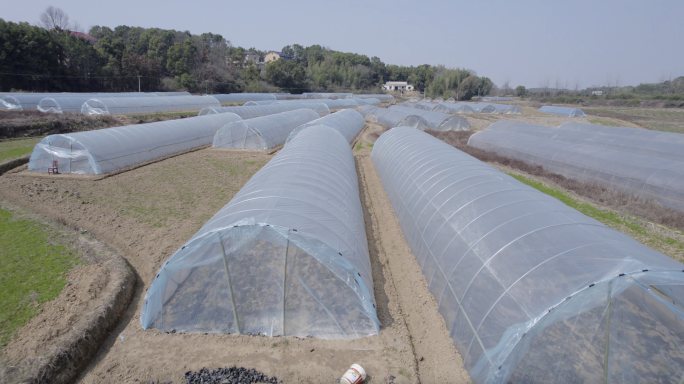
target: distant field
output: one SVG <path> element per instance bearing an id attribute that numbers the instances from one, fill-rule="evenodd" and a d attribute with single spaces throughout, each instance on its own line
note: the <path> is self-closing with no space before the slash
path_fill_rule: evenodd
<path id="1" fill-rule="evenodd" d="M 639 125 L 643 127 L 661 131 L 680 133 L 684 133 L 684 110 L 662 109 L 643 109 L 621 108 L 585 108 L 582 110 L 589 115 L 624 120 Z M 603 125 L 611 125 L 609 124 L 602 124 L 601 119 L 591 123 Z"/>
<path id="2" fill-rule="evenodd" d="M 40 138 L 29 138 L 31 139 L 26 139 L 6 140 L 0 141 L 0 163 L 4 161 L 13 159 L 29 153 L 33 150 L 34 146 L 42 139 Z"/>

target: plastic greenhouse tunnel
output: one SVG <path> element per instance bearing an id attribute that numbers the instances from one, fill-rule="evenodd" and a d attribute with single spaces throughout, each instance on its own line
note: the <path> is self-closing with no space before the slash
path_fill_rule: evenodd
<path id="1" fill-rule="evenodd" d="M 585 113 L 582 110 L 573 108 L 566 107 L 548 106 L 543 106 L 539 109 L 539 113 L 540 112 L 559 115 L 571 117 L 586 117 Z"/>
<path id="2" fill-rule="evenodd" d="M 286 146 L 241 189 L 236 196 L 165 262 L 146 294 L 140 320 L 144 329 L 154 328 L 165 331 L 277 335 L 331 339 L 349 339 L 377 335 L 379 330 L 369 256 L 352 149 L 344 138 L 331 127 L 316 126 L 302 132 Z"/>
<path id="3" fill-rule="evenodd" d="M 466 130 L 470 130 L 471 127 L 469 122 L 464 117 L 455 115 L 423 110 L 416 108 L 409 108 L 395 105 L 390 107 L 389 109 L 403 112 L 409 114 L 414 114 L 423 118 L 428 124 L 431 130 L 445 131 L 456 130 L 454 131 Z"/>
<path id="4" fill-rule="evenodd" d="M 438 97 L 434 99 L 431 101 L 434 103 L 440 103 L 444 102 L 444 99 L 442 97 Z"/>
<path id="5" fill-rule="evenodd" d="M 606 134 L 617 135 L 627 138 L 643 138 L 643 139 L 684 143 L 684 134 L 651 130 L 630 128 L 626 127 L 620 127 L 600 126 L 596 125 L 570 122 L 560 124 L 559 128 L 573 130 Z"/>
<path id="6" fill-rule="evenodd" d="M 303 92 L 302 97 L 308 99 L 342 99 L 351 98 L 354 96 L 353 93 L 304 93 Z"/>
<path id="7" fill-rule="evenodd" d="M 288 136 L 293 130 L 301 125 L 320 118 L 312 109 L 296 109 L 298 110 L 289 111 L 226 124 L 215 134 L 212 146 L 216 148 L 223 148 L 246 149 L 262 150 L 269 149 L 284 143 Z"/>
<path id="8" fill-rule="evenodd" d="M 436 106 L 434 103 L 423 101 L 419 101 L 415 103 L 409 102 L 408 101 L 403 103 L 402 102 L 401 106 L 409 108 L 421 109 L 422 110 L 432 111 Z"/>
<path id="9" fill-rule="evenodd" d="M 379 99 L 375 98 L 357 98 L 355 97 L 351 99 L 354 100 L 357 104 L 359 106 L 368 105 L 366 104 L 373 105 L 378 105 L 382 102 Z"/>
<path id="10" fill-rule="evenodd" d="M 59 173 L 102 174 L 211 143 L 216 132 L 227 123 L 241 120 L 239 116 L 230 113 L 165 121 L 65 134 L 51 135 L 44 138 L 35 146 L 29 161 L 29 170 L 46 172 L 53 167 L 53 162 L 57 161 Z"/>
<path id="11" fill-rule="evenodd" d="M 563 124 L 558 128 L 554 128 L 511 121 L 499 121 L 486 128 L 490 130 L 499 130 L 527 134 L 564 142 L 588 145 L 597 147 L 608 148 L 613 150 L 680 161 L 684 161 L 684 142 L 677 142 L 654 140 L 643 137 L 633 137 L 628 134 L 616 134 L 598 133 L 592 130 L 582 131 L 563 128 L 567 125 Z M 627 130 L 642 131 L 642 129 L 626 128 Z"/>
<path id="12" fill-rule="evenodd" d="M 73 96 L 71 97 L 45 97 L 40 100 L 37 106 L 37 110 L 44 113 L 54 113 L 58 114 L 71 113 L 81 113 L 83 104 L 92 98 L 92 96 Z"/>
<path id="13" fill-rule="evenodd" d="M 488 103 L 469 103 L 461 102 L 456 104 L 470 107 L 471 108 L 476 112 L 474 113 L 485 114 L 495 114 L 499 113 L 497 108 L 493 105 Z"/>
<path id="14" fill-rule="evenodd" d="M 417 115 L 391 109 L 371 106 L 362 106 L 359 110 L 364 117 L 371 121 L 376 122 L 386 127 L 390 128 L 404 126 L 419 129 L 421 130 L 430 129 L 428 122 L 424 119 Z"/>
<path id="15" fill-rule="evenodd" d="M 446 101 L 448 103 L 455 103 L 456 101 L 453 97 L 449 97 Z"/>
<path id="16" fill-rule="evenodd" d="M 332 128 L 339 132 L 350 144 L 352 141 L 365 126 L 365 121 L 362 115 L 357 111 L 349 109 L 345 109 L 301 125 L 292 131 L 286 139 L 286 143 L 288 143 L 304 130 L 314 126 L 324 126 Z"/>
<path id="17" fill-rule="evenodd" d="M 310 109 L 317 113 L 321 117 L 326 116 L 330 114 L 330 109 L 323 103 L 316 103 L 313 101 L 310 103 L 258 105 L 225 107 L 213 107 L 203 108 L 199 113 L 200 116 L 209 114 L 222 113 L 235 113 L 244 119 L 248 119 L 299 109 Z"/>
<path id="18" fill-rule="evenodd" d="M 371 155 L 406 239 L 438 304 L 454 344 L 473 383 L 645 383 L 680 382 L 684 371 L 684 309 L 684 265 L 639 243 L 630 237 L 576 211 L 557 200 L 418 130 L 396 127 L 383 135 L 376 142 Z"/>
<path id="19" fill-rule="evenodd" d="M 479 96 L 478 101 L 484 101 L 488 102 L 497 101 L 513 101 L 513 98 L 509 97 L 492 97 L 486 96 L 488 97 L 480 97 Z"/>
<path id="20" fill-rule="evenodd" d="M 61 98 L 79 98 L 86 97 L 90 98 L 103 97 L 109 98 L 128 97 L 132 97 L 133 94 L 137 97 L 147 97 L 156 98 L 157 95 L 149 93 L 136 93 L 134 94 L 128 93 L 52 93 L 14 93 L 4 95 L 0 100 L 0 109 L 23 110 L 38 110 L 38 105 L 42 99 L 49 97 L 54 99 Z"/>
<path id="21" fill-rule="evenodd" d="M 208 95 L 214 97 L 220 102 L 244 102 L 266 100 L 277 100 L 276 96 L 271 94 L 261 93 L 237 93 L 235 94 L 218 94 Z"/>
<path id="22" fill-rule="evenodd" d="M 655 200 L 666 207 L 684 211 L 684 162 L 672 160 L 665 161 L 661 157 L 642 155 L 596 146 L 566 142 L 528 134 L 502 130 L 486 129 L 469 137 L 468 145 L 477 148 L 511 158 L 520 160 L 528 164 L 541 166 L 546 170 L 569 178 L 587 182 L 594 182 L 639 198 L 645 201 Z"/>
<path id="23" fill-rule="evenodd" d="M 489 104 L 493 106 L 494 106 L 499 114 L 515 114 L 522 115 L 522 111 L 521 107 L 513 105 L 495 104 Z"/>
<path id="24" fill-rule="evenodd" d="M 434 107 L 432 111 L 437 112 L 455 114 L 475 113 L 474 109 L 468 105 L 460 103 L 458 104 L 448 102 L 444 102 L 439 104 Z"/>
<path id="25" fill-rule="evenodd" d="M 352 97 L 357 98 L 362 98 L 360 99 L 370 98 L 375 98 L 380 100 L 383 102 L 391 102 L 395 100 L 395 99 L 392 95 L 386 94 L 356 94 Z"/>
<path id="26" fill-rule="evenodd" d="M 95 98 L 89 100 L 83 104 L 82 109 L 83 114 L 97 115 L 101 114 L 106 115 L 133 114 L 163 112 L 199 110 L 206 107 L 220 107 L 220 103 L 214 97 L 208 96 L 176 96 L 174 97 L 142 97 L 102 98 Z"/>

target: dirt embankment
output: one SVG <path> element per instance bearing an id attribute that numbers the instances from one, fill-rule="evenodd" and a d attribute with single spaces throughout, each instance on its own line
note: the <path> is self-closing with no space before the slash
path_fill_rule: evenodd
<path id="1" fill-rule="evenodd" d="M 76 249 L 84 264 L 77 267 L 66 276 L 68 282 L 57 298 L 44 304 L 35 317 L 17 331 L 17 336 L 4 348 L 0 364 L 0 383 L 68 383 L 85 368 L 102 342 L 117 323 L 128 306 L 134 290 L 135 278 L 133 273 L 118 253 L 107 245 L 77 230 L 24 211 L 25 216 L 48 223 L 53 229 L 72 239 L 72 246 Z M 1 206 L 16 213 L 23 210 L 0 201 Z"/>
<path id="2" fill-rule="evenodd" d="M 197 112 L 165 114 L 161 113 L 138 115 L 100 115 L 94 116 L 78 114 L 62 114 L 44 113 L 37 111 L 0 111 L 0 139 L 40 136 L 86 131 L 120 126 L 145 123 L 197 116 Z"/>

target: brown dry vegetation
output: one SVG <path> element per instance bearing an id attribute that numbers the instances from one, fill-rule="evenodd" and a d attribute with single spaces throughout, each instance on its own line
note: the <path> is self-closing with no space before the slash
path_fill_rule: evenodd
<path id="1" fill-rule="evenodd" d="M 42 136 L 53 134 L 58 134 L 93 130 L 119 126 L 145 123 L 197 116 L 197 111 L 166 113 L 159 113 L 132 115 L 100 115 L 94 116 L 78 114 L 60 114 L 44 113 L 37 111 L 0 111 L 0 139 Z"/>
<path id="2" fill-rule="evenodd" d="M 468 139 L 474 132 L 462 131 L 425 131 L 433 136 L 482 161 L 489 163 L 496 163 L 519 170 L 547 181 L 565 190 L 570 191 L 587 199 L 592 202 L 609 208 L 618 211 L 641 217 L 653 222 L 679 229 L 684 229 L 684 212 L 679 211 L 664 207 L 655 201 L 645 201 L 630 195 L 616 191 L 596 183 L 589 183 L 567 178 L 561 175 L 550 172 L 539 166 L 532 166 L 522 161 L 505 157 L 492 152 L 487 152 L 467 145 Z"/>

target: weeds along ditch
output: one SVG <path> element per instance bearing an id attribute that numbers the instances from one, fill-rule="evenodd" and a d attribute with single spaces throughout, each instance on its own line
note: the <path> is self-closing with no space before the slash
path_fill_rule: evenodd
<path id="1" fill-rule="evenodd" d="M 564 176 L 552 173 L 539 166 L 533 166 L 518 160 L 509 158 L 468 146 L 468 139 L 475 132 L 465 131 L 425 131 L 433 136 L 482 161 L 490 163 L 496 163 L 522 172 L 550 183 L 565 191 L 569 191 L 588 200 L 594 204 L 641 218 L 679 230 L 684 230 L 684 212 L 679 211 L 664 207 L 657 202 L 641 200 L 627 194 L 615 191 L 595 183 L 588 183 L 566 178 Z M 615 212 L 606 212 L 587 204 L 582 205 L 559 190 L 547 187 L 523 177 L 520 180 L 541 191 L 557 198 L 572 207 L 593 218 L 598 220 L 611 227 L 620 230 L 626 227 L 632 228 L 636 234 L 644 235 L 643 226 L 629 220 L 619 219 L 619 214 Z M 684 249 L 684 243 L 674 238 L 666 237 L 662 239 L 655 238 L 650 241 L 653 245 L 663 243 Z"/>

